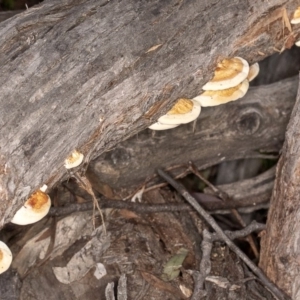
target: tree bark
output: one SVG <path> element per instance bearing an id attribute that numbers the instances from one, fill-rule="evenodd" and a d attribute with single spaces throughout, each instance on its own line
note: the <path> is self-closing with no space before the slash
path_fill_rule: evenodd
<path id="1" fill-rule="evenodd" d="M 300 121 L 299 117 L 300 111 L 300 97 L 298 88 L 298 94 L 297 99 L 287 130 L 282 154 L 277 166 L 277 171 L 270 208 L 268 216 L 267 229 L 261 243 L 262 247 L 260 262 L 260 266 L 265 270 L 267 276 L 294 299 L 299 299 L 300 295 L 300 284 L 299 265 L 300 249 L 299 245 L 300 219 L 299 200 L 300 188 L 299 184 L 300 164 L 299 146 L 300 148 L 299 131 Z"/>
<path id="2" fill-rule="evenodd" d="M 199 94 L 201 87 L 211 76 L 218 60 L 224 57 L 241 56 L 252 63 L 293 44 L 299 30 L 291 33 L 283 22 L 285 14 L 290 17 L 298 4 L 297 0 L 289 1 L 276 0 L 247 2 L 240 0 L 233 4 L 227 1 L 138 1 L 55 0 L 45 2 L 5 21 L 0 24 L 0 96 L 0 109 L 1 113 L 0 128 L 0 228 L 9 221 L 18 208 L 26 199 L 30 193 L 44 183 L 51 187 L 58 183 L 66 172 L 63 166 L 64 159 L 76 148 L 85 154 L 87 162 L 148 126 L 169 109 L 178 97 L 193 97 Z"/>

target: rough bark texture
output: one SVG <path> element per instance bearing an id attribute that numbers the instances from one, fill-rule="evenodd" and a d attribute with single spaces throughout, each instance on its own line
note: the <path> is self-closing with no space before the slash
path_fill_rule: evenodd
<path id="1" fill-rule="evenodd" d="M 266 1 L 184 1 L 134 1 L 58 0 L 44 2 L 0 24 L 0 109 L 1 113 L 0 128 L 0 227 L 11 219 L 12 215 L 34 189 L 45 183 L 52 187 L 65 175 L 63 161 L 75 147 L 89 157 L 95 157 L 146 127 L 160 115 L 164 113 L 177 98 L 197 96 L 203 83 L 210 77 L 218 59 L 227 56 L 242 56 L 251 63 L 261 59 L 279 49 L 291 46 L 297 33 L 291 34 L 283 21 L 286 12 L 289 18 L 299 2 L 278 0 Z"/>
<path id="2" fill-rule="evenodd" d="M 300 113 L 300 95 L 298 90 L 297 100 L 287 130 L 282 155 L 278 163 L 276 177 L 268 218 L 267 229 L 262 241 L 262 249 L 260 262 L 260 266 L 265 270 L 266 274 L 294 299 L 300 299 L 300 286 L 299 263 L 300 251 L 299 242 L 300 214 L 299 203 L 300 187 L 299 183 L 300 165 L 300 159 L 299 150 L 300 146 L 299 131 L 300 121 L 299 117 Z"/>
<path id="3" fill-rule="evenodd" d="M 277 152 L 281 149 L 284 138 L 285 131 L 296 96 L 298 78 L 294 77 L 271 85 L 254 87 L 250 89 L 245 97 L 241 100 L 218 107 L 204 108 L 199 118 L 194 133 L 192 128 L 193 123 L 163 132 L 157 132 L 151 138 L 152 130 L 147 130 L 117 145 L 115 149 L 102 155 L 90 164 L 88 175 L 97 190 L 108 197 L 117 198 L 127 197 L 129 187 L 134 188 L 143 183 L 147 177 L 152 176 L 157 168 L 165 168 L 176 165 L 183 164 L 193 161 L 200 168 L 205 168 L 224 161 L 258 156 L 262 153 Z M 185 168 L 178 168 L 177 173 L 182 172 Z"/>

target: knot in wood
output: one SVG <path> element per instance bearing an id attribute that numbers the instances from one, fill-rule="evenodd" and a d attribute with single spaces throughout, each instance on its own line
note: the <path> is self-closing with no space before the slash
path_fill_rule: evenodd
<path id="1" fill-rule="evenodd" d="M 244 135 L 251 135 L 258 131 L 260 127 L 261 121 L 261 114 L 257 111 L 253 109 L 248 109 L 243 111 L 236 122 L 238 131 L 239 131 Z"/>

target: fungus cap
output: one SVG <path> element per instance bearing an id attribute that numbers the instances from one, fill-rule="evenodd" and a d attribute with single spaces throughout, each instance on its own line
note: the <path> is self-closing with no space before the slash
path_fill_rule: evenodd
<path id="1" fill-rule="evenodd" d="M 246 93 L 249 87 L 249 83 L 247 79 L 235 87 L 227 89 L 215 91 L 206 91 L 200 95 L 194 98 L 195 101 L 199 102 L 200 105 L 204 107 L 221 105 L 238 99 L 243 97 Z"/>
<path id="2" fill-rule="evenodd" d="M 64 165 L 66 169 L 69 169 L 74 168 L 78 166 L 82 163 L 84 156 L 83 154 L 76 150 L 74 150 L 70 156 L 68 156 L 66 160 Z"/>
<path id="3" fill-rule="evenodd" d="M 295 45 L 298 47 L 300 47 L 300 40 L 296 42 Z"/>
<path id="4" fill-rule="evenodd" d="M 12 260 L 12 254 L 11 250 L 8 247 L 4 242 L 0 241 L 0 274 L 4 272 L 10 267 Z"/>
<path id="5" fill-rule="evenodd" d="M 170 111 L 168 111 L 166 115 L 161 116 L 158 120 L 159 123 L 169 125 L 176 125 L 185 124 L 193 121 L 198 118 L 199 115 L 201 111 L 201 107 L 198 102 L 191 99 L 180 98 L 172 108 Z"/>
<path id="6" fill-rule="evenodd" d="M 259 64 L 257 63 L 254 64 L 249 67 L 249 73 L 247 77 L 248 81 L 250 82 L 256 78 L 259 73 L 260 69 Z"/>
<path id="7" fill-rule="evenodd" d="M 246 79 L 248 75 L 249 71 L 249 65 L 247 61 L 240 57 L 235 57 L 230 59 L 225 59 L 217 65 L 213 78 L 203 86 L 203 90 L 219 90 L 231 88 L 236 86 Z"/>
<path id="8" fill-rule="evenodd" d="M 50 209 L 51 205 L 51 200 L 49 196 L 45 193 L 47 186 L 44 185 L 41 189 L 33 193 L 20 209 L 18 210 L 11 221 L 13 223 L 19 225 L 25 225 L 34 223 L 39 221 L 44 217 L 46 216 Z"/>
<path id="9" fill-rule="evenodd" d="M 298 7 L 295 11 L 293 15 L 293 17 L 291 21 L 291 24 L 299 24 L 300 22 L 300 7 Z"/>
<path id="10" fill-rule="evenodd" d="M 165 130 L 174 128 L 180 125 L 181 124 L 175 125 L 162 124 L 158 122 L 157 122 L 153 124 L 149 127 L 149 129 L 156 130 Z"/>

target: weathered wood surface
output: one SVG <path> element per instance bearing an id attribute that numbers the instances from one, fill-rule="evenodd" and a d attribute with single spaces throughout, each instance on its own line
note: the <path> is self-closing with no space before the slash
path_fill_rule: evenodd
<path id="1" fill-rule="evenodd" d="M 296 103 L 287 130 L 282 155 L 278 163 L 276 176 L 270 208 L 268 215 L 267 229 L 261 243 L 262 247 L 260 261 L 260 265 L 264 270 L 269 278 L 278 284 L 278 286 L 282 289 L 294 299 L 300 299 L 300 284 L 299 265 L 300 249 L 299 245 L 300 219 L 300 208 L 299 204 L 300 186 L 299 182 L 300 166 L 300 157 L 299 153 L 300 145 L 299 131 L 300 121 L 300 94 L 298 88 L 298 94 Z"/>
<path id="2" fill-rule="evenodd" d="M 117 145 L 115 149 L 102 155 L 89 165 L 88 175 L 97 190 L 109 197 L 122 198 L 129 194 L 128 188 L 140 186 L 147 178 L 154 174 L 157 168 L 165 168 L 176 165 L 186 164 L 190 161 L 196 163 L 198 167 L 203 169 L 223 161 L 258 156 L 262 153 L 277 152 L 281 149 L 287 124 L 296 98 L 298 77 L 294 77 L 270 85 L 251 88 L 243 99 L 223 106 L 208 108 L 203 108 L 193 133 L 193 124 L 178 127 L 174 129 L 162 132 L 156 132 L 153 138 L 152 133 L 149 129 Z M 178 169 L 181 173 L 184 168 Z"/>
<path id="3" fill-rule="evenodd" d="M 289 18 L 299 2 L 278 0 L 246 2 L 242 0 L 233 2 L 223 1 L 137 1 L 56 0 L 44 2 L 0 24 L 0 109 L 1 113 L 0 126 L 0 226 L 9 221 L 14 213 L 32 191 L 45 182 L 51 187 L 57 183 L 65 173 L 63 162 L 67 155 L 75 148 L 94 158 L 118 143 L 145 128 L 159 116 L 164 113 L 177 98 L 197 96 L 203 83 L 210 77 L 218 59 L 227 56 L 242 56 L 251 63 L 293 44 L 293 37 L 282 21 L 286 10 Z"/>

